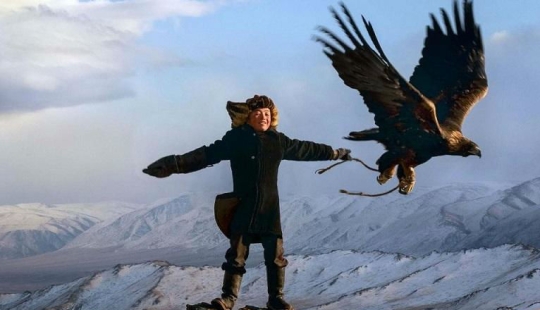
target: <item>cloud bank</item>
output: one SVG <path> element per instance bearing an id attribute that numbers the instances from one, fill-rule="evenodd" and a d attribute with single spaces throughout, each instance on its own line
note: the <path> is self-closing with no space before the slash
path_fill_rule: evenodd
<path id="1" fill-rule="evenodd" d="M 64 107 L 96 102 L 103 102 L 133 96 L 136 92 L 129 82 L 129 78 L 135 75 L 138 69 L 166 65 L 182 65 L 184 61 L 181 56 L 143 46 L 136 41 L 151 28 L 154 22 L 170 18 L 193 17 L 209 14 L 227 2 L 223 1 L 210 1 L 204 2 L 187 0 L 175 1 L 170 0 L 160 1 L 141 0 L 131 1 L 103 1 L 79 2 L 74 0 L 54 1 L 35 1 L 28 0 L 0 4 L 0 112 L 37 110 L 49 107 Z"/>

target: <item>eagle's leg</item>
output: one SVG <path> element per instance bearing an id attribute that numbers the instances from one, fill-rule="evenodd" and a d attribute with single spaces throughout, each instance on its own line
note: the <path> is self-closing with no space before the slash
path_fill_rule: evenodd
<path id="1" fill-rule="evenodd" d="M 380 173 L 380 175 L 376 177 L 379 184 L 384 184 L 396 174 L 396 168 L 399 163 L 399 156 L 393 151 L 388 151 L 383 153 L 376 163 L 378 166 L 378 170 Z"/>
<path id="2" fill-rule="evenodd" d="M 406 195 L 410 193 L 413 189 L 415 185 L 415 172 L 413 167 L 408 165 L 404 165 L 402 163 L 399 167 L 398 171 L 399 185 L 399 193 Z"/>
<path id="3" fill-rule="evenodd" d="M 394 165 L 381 172 L 379 176 L 377 176 L 377 180 L 380 185 L 384 184 L 395 175 L 396 171 L 396 165 Z"/>

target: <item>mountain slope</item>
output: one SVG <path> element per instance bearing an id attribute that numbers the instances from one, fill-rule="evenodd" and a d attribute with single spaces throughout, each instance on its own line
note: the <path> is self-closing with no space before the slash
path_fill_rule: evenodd
<path id="1" fill-rule="evenodd" d="M 375 252 L 335 251 L 329 253 L 310 256 L 289 256 L 288 279 L 286 289 L 287 299 L 299 309 L 428 309 L 495 309 L 499 307 L 511 307 L 515 309 L 537 309 L 540 304 L 540 297 L 535 290 L 540 286 L 540 253 L 536 250 L 518 246 L 505 245 L 495 248 L 449 253 L 434 253 L 420 258 Z M 0 295 L 0 309 L 42 309 L 46 308 L 79 309 L 185 309 L 185 304 L 211 300 L 220 293 L 222 271 L 215 267 L 178 267 L 160 261 L 134 265 L 121 265 L 69 283 L 52 287 L 32 293 Z M 263 264 L 248 270 L 244 279 L 238 304 L 262 305 L 266 300 L 265 268 Z"/>
<path id="2" fill-rule="evenodd" d="M 539 178 L 502 190 L 498 187 L 474 184 L 457 184 L 441 188 L 420 190 L 409 196 L 391 195 L 373 199 L 338 194 L 321 196 L 287 196 L 281 198 L 282 220 L 287 253 L 305 254 L 323 251 L 346 249 L 366 251 L 377 250 L 388 252 L 398 252 L 410 255 L 424 255 L 433 251 L 451 251 L 482 247 L 492 247 L 507 243 L 522 243 L 540 247 L 540 235 L 536 234 L 540 226 L 540 183 Z M 186 193 L 175 199 L 142 207 L 129 208 L 122 204 L 109 208 L 116 210 L 112 221 L 104 221 L 90 214 L 91 207 L 78 214 L 57 218 L 56 209 L 45 206 L 33 206 L 33 212 L 41 212 L 40 217 L 55 219 L 37 228 L 4 231 L 0 228 L 0 244 L 6 257 L 22 257 L 58 249 L 103 248 L 114 247 L 116 251 L 126 251 L 171 248 L 190 249 L 201 251 L 223 251 L 228 241 L 217 228 L 213 216 L 214 193 Z M 6 207 L 0 207 L 0 223 L 6 223 L 1 212 Z M 18 217 L 25 218 L 21 212 Z"/>
<path id="3" fill-rule="evenodd" d="M 503 190 L 493 186 L 466 184 L 458 184 L 436 189 L 420 191 L 411 196 L 391 195 L 376 199 L 362 198 L 337 194 L 333 195 L 301 197 L 295 196 L 282 197 L 281 204 L 283 226 L 287 252 L 300 254 L 343 249 L 368 251 L 377 250 L 389 252 L 398 252 L 410 255 L 424 255 L 433 251 L 452 251 L 486 246 L 490 247 L 508 243 L 524 243 L 540 247 L 540 235 L 536 234 L 540 217 L 540 178 Z M 189 193 L 163 204 L 152 205 L 122 216 L 106 227 L 100 226 L 87 231 L 68 244 L 65 248 L 116 246 L 126 250 L 175 247 L 205 251 L 223 247 L 227 242 L 217 228 L 213 216 L 213 194 L 203 193 Z"/>
<path id="4" fill-rule="evenodd" d="M 336 250 L 375 251 L 404 254 L 417 257 L 426 255 L 434 251 L 447 252 L 520 243 L 540 248 L 539 224 L 540 220 L 540 177 L 512 187 L 472 184 L 460 184 L 434 189 L 419 189 L 409 196 L 390 195 L 375 199 L 342 195 L 298 196 L 283 196 L 281 202 L 286 254 L 315 255 Z M 58 250 L 25 258 L 7 260 L 0 264 L 0 292 L 18 292 L 38 289 L 54 283 L 63 283 L 121 263 L 130 264 L 154 260 L 166 260 L 177 265 L 220 266 L 229 241 L 217 229 L 213 216 L 213 200 L 215 195 L 210 193 L 187 193 L 177 198 L 134 209 L 117 210 L 123 213 L 95 224 L 78 235 Z M 261 245 L 252 245 L 249 263 L 251 267 L 261 261 Z M 50 211 L 45 205 L 40 210 L 45 213 Z M 43 242 L 49 245 L 53 239 L 49 238 Z"/>
<path id="5" fill-rule="evenodd" d="M 24 204 L 0 206 L 0 259 L 10 259 L 30 256 L 53 251 L 61 248 L 76 237 L 98 223 L 106 222 L 107 220 L 132 211 L 138 207 L 137 205 L 115 202 L 109 203 L 81 204 L 46 205 L 42 204 Z"/>
<path id="6" fill-rule="evenodd" d="M 171 246 L 196 247 L 200 245 L 213 247 L 223 241 L 219 239 L 218 231 L 213 216 L 213 209 L 214 195 L 206 193 L 188 193 L 168 201 L 153 204 L 122 215 L 108 225 L 99 225 L 79 236 L 67 245 L 66 248 L 86 248 L 117 247 L 125 250 L 166 248 Z M 209 235 L 206 230 L 214 232 Z"/>
<path id="7" fill-rule="evenodd" d="M 502 191 L 492 186 L 465 184 L 459 184 L 422 192 L 412 196 L 369 200 L 362 198 L 344 196 L 331 199 L 321 199 L 321 197 L 301 197 L 284 202 L 284 216 L 285 236 L 293 236 L 287 240 L 288 253 L 316 253 L 322 250 L 333 250 L 346 249 L 366 251 L 374 250 L 418 256 L 425 255 L 433 251 L 454 251 L 484 247 L 493 247 L 508 243 L 522 243 L 540 248 L 540 235 L 537 233 L 540 221 L 540 179 L 535 179 Z M 529 197 L 520 199 L 516 197 Z"/>

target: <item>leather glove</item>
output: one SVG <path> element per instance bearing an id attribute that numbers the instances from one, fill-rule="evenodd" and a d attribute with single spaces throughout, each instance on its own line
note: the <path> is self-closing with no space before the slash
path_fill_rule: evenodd
<path id="1" fill-rule="evenodd" d="M 178 168 L 176 159 L 176 155 L 169 155 L 158 160 L 151 164 L 145 169 L 143 169 L 143 173 L 159 178 L 164 178 L 169 176 L 173 173 L 178 172 Z"/>
<path id="2" fill-rule="evenodd" d="M 334 155 L 333 159 L 336 160 L 340 159 L 341 160 L 351 160 L 352 158 L 350 154 L 351 152 L 351 150 L 343 148 L 339 148 L 335 150 L 334 151 Z"/>

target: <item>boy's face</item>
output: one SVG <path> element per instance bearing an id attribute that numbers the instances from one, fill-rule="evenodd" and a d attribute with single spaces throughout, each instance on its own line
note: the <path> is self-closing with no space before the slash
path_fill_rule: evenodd
<path id="1" fill-rule="evenodd" d="M 250 113 L 248 117 L 247 124 L 254 128 L 256 132 L 257 131 L 265 131 L 269 129 L 271 122 L 271 112 L 269 108 L 259 108 L 254 110 Z"/>

